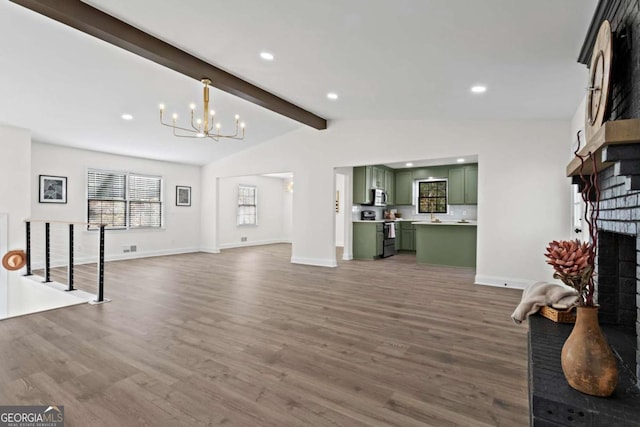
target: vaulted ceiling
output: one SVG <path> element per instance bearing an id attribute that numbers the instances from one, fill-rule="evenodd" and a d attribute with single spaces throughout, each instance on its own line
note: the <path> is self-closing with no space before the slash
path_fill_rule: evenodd
<path id="1" fill-rule="evenodd" d="M 292 0 L 162 0 L 93 0 L 85 2 L 130 24 L 324 118 L 330 120 L 434 119 L 465 120 L 570 119 L 585 91 L 586 68 L 575 62 L 597 0 L 393 0 L 327 0 L 320 2 Z M 166 103 L 168 111 L 187 116 L 189 102 L 201 103 L 201 83 L 10 2 L 0 3 L 0 123 L 31 129 L 35 141 L 201 165 L 304 126 L 297 122 L 215 89 L 212 99 L 225 129 L 231 127 L 236 112 L 248 123 L 246 140 L 217 142 L 174 138 L 169 130 L 158 125 L 158 103 Z M 469 88 L 476 83 L 489 87 L 484 95 L 471 95 Z M 264 50 L 276 57 L 269 63 L 258 56 Z M 122 113 L 134 115 L 133 121 L 123 121 Z M 340 96 L 334 101 L 327 99 L 328 91 Z"/>

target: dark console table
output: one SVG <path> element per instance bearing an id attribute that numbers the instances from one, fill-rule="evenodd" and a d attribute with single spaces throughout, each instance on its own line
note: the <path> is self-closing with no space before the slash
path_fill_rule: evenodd
<path id="1" fill-rule="evenodd" d="M 531 426 L 540 427 L 575 426 L 640 426 L 640 390 L 637 385 L 636 372 L 636 342 L 635 331 L 629 331 L 603 326 L 603 330 L 618 359 L 619 383 L 613 395 L 608 398 L 601 398 L 585 395 L 571 388 L 567 383 L 562 372 L 560 358 L 562 346 L 572 329 L 573 324 L 557 324 L 537 314 L 529 317 L 529 382 L 530 420 Z"/>

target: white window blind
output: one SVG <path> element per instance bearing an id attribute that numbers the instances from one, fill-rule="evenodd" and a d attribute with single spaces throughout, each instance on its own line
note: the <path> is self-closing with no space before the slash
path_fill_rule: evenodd
<path id="1" fill-rule="evenodd" d="M 126 175 L 121 173 L 93 170 L 89 170 L 88 175 L 88 217 L 89 229 L 97 229 L 101 224 L 105 224 L 107 229 L 117 229 L 126 228 Z"/>
<path id="2" fill-rule="evenodd" d="M 162 185 L 162 180 L 157 177 L 135 175 L 131 174 L 128 178 L 129 190 L 129 228 L 157 228 L 161 227 L 162 217 L 162 205 L 161 201 Z"/>
<path id="3" fill-rule="evenodd" d="M 239 185 L 238 192 L 237 225 L 257 225 L 257 188 L 254 186 Z"/>
<path id="4" fill-rule="evenodd" d="M 88 229 L 97 229 L 101 224 L 105 224 L 107 229 L 158 228 L 162 227 L 162 178 L 119 172 L 96 170 L 88 170 Z"/>

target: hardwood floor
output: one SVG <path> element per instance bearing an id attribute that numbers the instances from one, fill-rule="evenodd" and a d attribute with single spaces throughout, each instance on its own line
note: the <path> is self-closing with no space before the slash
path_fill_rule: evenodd
<path id="1" fill-rule="evenodd" d="M 289 264 L 289 244 L 225 250 L 217 255 L 200 253 L 107 263 L 105 296 L 114 301 L 100 306 L 82 305 L 0 321 L 0 404 L 64 404 L 67 426 L 185 426 L 208 425 L 275 426 L 528 426 L 526 367 L 526 327 L 513 325 L 509 316 L 520 299 L 520 291 L 473 285 L 473 270 L 415 265 L 415 257 L 402 254 L 380 261 L 341 261 L 336 269 Z"/>

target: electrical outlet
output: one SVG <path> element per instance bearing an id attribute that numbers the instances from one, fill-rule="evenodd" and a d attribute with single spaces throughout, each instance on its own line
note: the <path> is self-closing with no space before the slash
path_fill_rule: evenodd
<path id="1" fill-rule="evenodd" d="M 247 237 L 241 237 L 241 242 L 246 242 L 247 241 Z"/>

